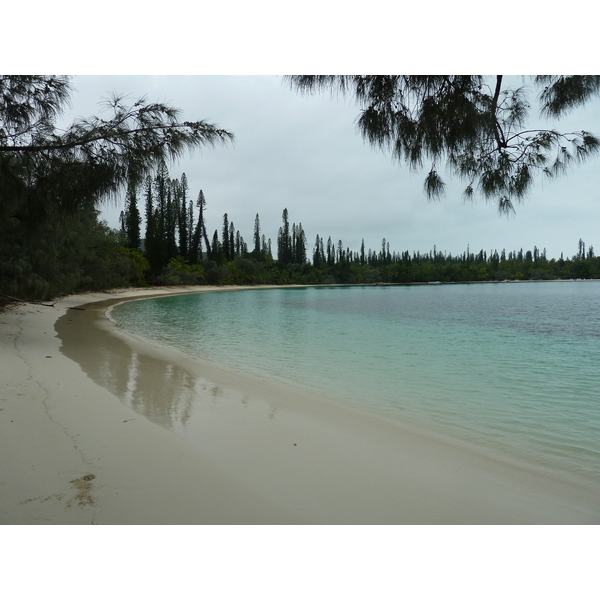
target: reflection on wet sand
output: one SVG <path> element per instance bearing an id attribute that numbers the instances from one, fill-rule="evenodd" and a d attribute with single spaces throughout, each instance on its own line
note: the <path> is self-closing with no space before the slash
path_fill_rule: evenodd
<path id="1" fill-rule="evenodd" d="M 105 316 L 106 308 L 121 300 L 91 303 L 67 312 L 54 326 L 62 343 L 61 352 L 79 365 L 89 378 L 148 420 L 177 432 L 198 449 L 203 464 L 262 500 L 256 506 L 282 507 L 297 520 L 314 523 L 340 524 L 561 523 L 597 523 L 597 495 L 520 466 L 504 462 L 367 413 L 360 412 L 320 397 L 316 399 L 287 385 L 239 373 L 122 333 Z M 223 494 L 222 501 L 228 501 L 237 494 Z"/>
<path id="2" fill-rule="evenodd" d="M 193 402 L 201 398 L 202 394 L 198 388 L 200 381 L 188 371 L 151 355 L 138 352 L 116 336 L 98 326 L 98 321 L 104 319 L 105 302 L 87 306 L 85 310 L 70 310 L 56 322 L 56 331 L 62 342 L 61 352 L 79 364 L 87 375 L 96 383 L 108 390 L 121 400 L 124 404 L 157 424 L 173 428 L 185 427 L 190 419 Z M 215 386 L 210 393 L 216 397 L 219 391 Z M 93 327 L 93 339 L 90 333 Z"/>

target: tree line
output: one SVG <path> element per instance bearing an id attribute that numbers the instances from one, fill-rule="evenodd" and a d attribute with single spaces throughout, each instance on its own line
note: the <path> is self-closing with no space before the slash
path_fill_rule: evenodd
<path id="1" fill-rule="evenodd" d="M 227 212 L 223 216 L 222 226 L 209 237 L 207 230 L 205 195 L 201 189 L 195 202 L 191 200 L 185 172 L 179 179 L 170 179 L 167 167 L 163 162 L 154 177 L 148 177 L 143 186 L 143 199 L 132 185 L 128 187 L 125 208 L 121 214 L 121 235 L 131 257 L 135 257 L 144 268 L 137 283 L 170 285 L 181 284 L 339 284 L 447 282 L 600 278 L 600 258 L 580 239 L 577 253 L 570 258 L 548 259 L 546 249 L 518 250 L 481 250 L 472 253 L 468 246 L 463 253 L 455 255 L 433 249 L 428 252 L 392 251 L 385 237 L 377 250 L 365 249 L 364 238 L 359 250 L 354 251 L 339 241 L 317 235 L 312 249 L 308 244 L 302 223 L 291 223 L 287 207 L 283 209 L 281 226 L 276 237 L 276 256 L 272 255 L 272 241 L 262 233 L 259 214 L 255 218 L 253 242 L 249 247 Z M 142 234 L 142 216 L 137 205 L 142 198 L 145 208 L 145 238 Z"/>
<path id="2" fill-rule="evenodd" d="M 35 220 L 30 231 L 21 226 L 6 230 L 0 242 L 0 251 L 12 258 L 0 264 L 0 293 L 26 299 L 45 299 L 77 292 L 129 286 L 165 285 L 354 284 L 450 282 L 600 278 L 600 258 L 581 239 L 576 253 L 572 257 L 548 258 L 545 249 L 492 250 L 466 251 L 455 255 L 433 249 L 428 252 L 393 251 L 385 237 L 377 249 L 366 248 L 363 240 L 359 249 L 353 250 L 328 236 L 317 235 L 312 245 L 308 243 L 302 223 L 291 222 L 287 207 L 283 211 L 275 244 L 261 231 L 260 216 L 256 214 L 252 242 L 248 244 L 228 213 L 222 215 L 222 224 L 208 233 L 207 200 L 202 190 L 193 198 L 184 172 L 179 178 L 171 178 L 165 161 L 161 160 L 154 174 L 128 181 L 118 230 L 109 228 L 93 204 L 81 204 L 78 211 L 63 211 L 48 207 L 39 225 Z"/>
<path id="3" fill-rule="evenodd" d="M 210 238 L 207 230 L 204 193 L 192 200 L 185 175 L 171 180 L 166 163 L 192 149 L 231 141 L 234 134 L 205 121 L 180 121 L 177 108 L 142 98 L 130 105 L 116 93 L 105 102 L 108 113 L 103 117 L 79 118 L 65 128 L 58 129 L 55 122 L 71 98 L 70 77 L 37 75 L 0 75 L 0 296 L 40 300 L 82 291 L 151 284 L 251 284 L 402 283 L 440 281 L 479 281 L 513 279 L 599 278 L 598 258 L 581 240 L 578 252 L 572 258 L 547 259 L 545 251 L 483 251 L 453 256 L 433 250 L 427 253 L 392 252 L 386 239 L 379 250 L 352 251 L 339 240 L 318 236 L 310 249 L 301 223 L 291 223 L 285 208 L 273 258 L 271 241 L 262 234 L 257 214 L 251 251 L 228 214 Z M 512 198 L 521 199 L 538 171 L 550 177 L 563 172 L 569 164 L 585 160 L 600 151 L 600 140 L 584 131 L 567 134 L 546 130 L 513 129 L 525 125 L 528 99 L 521 89 L 505 88 L 501 75 L 491 83 L 482 76 L 293 76 L 291 86 L 306 93 L 330 88 L 353 94 L 362 106 L 359 128 L 369 143 L 393 150 L 395 157 L 416 168 L 425 159 L 434 161 L 425 182 L 428 196 L 441 195 L 444 186 L 434 165 L 443 161 L 468 183 L 464 193 L 470 198 L 477 188 L 484 198 L 496 200 L 501 211 L 512 210 Z M 557 117 L 599 95 L 600 76 L 538 76 L 533 83 L 543 86 L 541 111 Z M 98 207 L 108 199 L 116 199 L 127 189 L 120 230 L 100 221 Z"/>

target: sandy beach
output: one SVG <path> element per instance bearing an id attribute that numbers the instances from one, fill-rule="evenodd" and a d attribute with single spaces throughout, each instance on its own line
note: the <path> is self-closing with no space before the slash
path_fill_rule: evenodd
<path id="1" fill-rule="evenodd" d="M 157 295 L 206 291 L 222 293 L 226 288 L 197 287 L 191 288 L 128 290 L 72 296 L 58 300 L 53 306 L 21 304 L 0 314 L 0 524 L 591 524 L 600 522 L 600 505 L 592 490 L 558 481 L 519 465 L 511 465 L 460 445 L 347 406 L 332 398 L 317 398 L 303 390 L 232 371 L 124 333 L 106 316 L 110 306 L 128 299 Z"/>

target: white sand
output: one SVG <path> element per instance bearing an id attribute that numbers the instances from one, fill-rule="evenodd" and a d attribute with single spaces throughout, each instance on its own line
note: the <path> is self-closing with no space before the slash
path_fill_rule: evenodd
<path id="1" fill-rule="evenodd" d="M 593 493 L 490 458 L 375 416 L 270 381 L 232 372 L 120 332 L 105 316 L 106 301 L 160 293 L 165 290 L 129 290 L 67 297 L 51 307 L 26 304 L 0 315 L 0 524 L 297 524 L 600 523 L 600 504 Z M 215 288 L 181 288 L 167 293 L 211 290 Z M 68 309 L 95 302 L 84 311 Z"/>

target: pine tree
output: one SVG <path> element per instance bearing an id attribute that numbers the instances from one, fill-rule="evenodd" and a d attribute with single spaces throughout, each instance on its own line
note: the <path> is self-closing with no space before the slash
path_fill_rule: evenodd
<path id="1" fill-rule="evenodd" d="M 337 250 L 338 262 L 342 263 L 345 262 L 345 254 L 344 252 L 342 240 L 339 240 Z"/>
<path id="2" fill-rule="evenodd" d="M 148 176 L 145 183 L 145 203 L 146 227 L 144 245 L 144 252 L 149 262 L 151 271 L 156 274 L 166 262 L 163 256 L 163 228 L 159 210 L 156 204 L 154 193 L 154 183 L 152 177 Z"/>
<path id="3" fill-rule="evenodd" d="M 243 246 L 244 246 L 243 239 L 241 236 L 239 229 L 236 233 L 235 238 L 235 255 L 238 256 L 242 256 L 245 254 Z"/>
<path id="4" fill-rule="evenodd" d="M 204 194 L 201 189 L 198 197 L 199 219 L 199 224 L 201 224 L 201 233 L 205 244 L 210 258 L 210 251 L 211 247 L 208 239 L 207 232 L 205 217 L 204 212 L 206 208 L 206 200 Z"/>
<path id="5" fill-rule="evenodd" d="M 174 181 L 168 180 L 166 206 L 164 223 L 165 225 L 165 232 L 167 252 L 167 259 L 169 260 L 178 256 L 177 235 L 177 212 L 178 214 L 176 195 L 178 192 L 178 182 L 173 186 Z"/>
<path id="6" fill-rule="evenodd" d="M 194 204 L 191 198 L 188 202 L 187 217 L 188 246 L 188 252 L 191 252 L 193 236 L 194 234 L 194 223 L 195 225 L 194 216 Z M 197 259 L 193 262 L 197 262 Z M 190 262 L 192 262 L 191 259 L 190 257 Z"/>
<path id="7" fill-rule="evenodd" d="M 304 265 L 307 260 L 306 241 L 306 237 L 301 223 L 300 222 L 296 229 L 295 257 L 295 261 L 297 264 Z"/>
<path id="8" fill-rule="evenodd" d="M 322 266 L 325 262 L 325 255 L 323 238 L 321 236 L 319 247 L 320 259 Z"/>
<path id="9" fill-rule="evenodd" d="M 229 224 L 229 260 L 234 260 L 236 255 L 235 236 L 235 227 L 233 221 Z"/>
<path id="10" fill-rule="evenodd" d="M 315 241 L 315 245 L 313 253 L 313 266 L 316 268 L 321 268 L 322 265 L 320 249 L 320 238 L 318 234 L 317 235 Z"/>
<path id="11" fill-rule="evenodd" d="M 222 247 L 223 253 L 225 260 L 232 260 L 230 246 L 230 232 L 229 227 L 228 216 L 226 212 L 223 217 L 222 242 Z"/>
<path id="12" fill-rule="evenodd" d="M 157 208 L 158 208 L 160 217 L 164 223 L 166 215 L 167 195 L 167 190 L 170 183 L 169 178 L 169 174 L 167 166 L 164 160 L 162 160 L 159 165 L 154 180 L 154 186 L 156 197 Z"/>
<path id="13" fill-rule="evenodd" d="M 287 207 L 283 211 L 282 216 L 283 226 L 280 228 L 278 238 L 278 260 L 285 265 L 291 263 L 293 259 L 292 252 L 292 242 L 289 223 L 288 212 Z"/>
<path id="14" fill-rule="evenodd" d="M 257 213 L 255 218 L 254 231 L 254 253 L 258 256 L 261 250 L 261 230 L 260 225 L 259 214 Z"/>
<path id="15" fill-rule="evenodd" d="M 179 252 L 182 257 L 189 260 L 190 242 L 190 234 L 188 212 L 188 196 L 189 188 L 186 175 L 183 172 L 181 179 L 176 188 L 177 192 L 176 203 L 178 231 L 179 233 Z"/>
<path id="16" fill-rule="evenodd" d="M 146 232 L 146 246 L 148 243 L 149 237 L 148 232 L 150 225 L 154 212 L 154 200 L 152 179 L 150 175 L 148 175 L 145 181 L 145 210 Z"/>
<path id="17" fill-rule="evenodd" d="M 218 236 L 218 231 L 215 229 L 212 240 L 212 245 L 210 249 L 210 256 L 218 265 L 222 264 L 225 259 L 223 248 Z"/>
<path id="18" fill-rule="evenodd" d="M 327 243 L 327 266 L 331 266 L 335 264 L 335 250 L 332 243 L 331 237 L 329 235 Z"/>
<path id="19" fill-rule="evenodd" d="M 151 214 L 147 220 L 146 235 L 146 255 L 153 273 L 157 274 L 169 261 L 169 250 L 167 232 L 167 192 L 168 170 L 164 161 L 161 161 L 153 180 L 147 180 L 146 187 L 146 212 Z"/>
<path id="20" fill-rule="evenodd" d="M 277 240 L 277 250 L 278 260 L 283 263 L 285 253 L 284 242 L 283 231 L 283 227 L 279 227 L 278 231 Z"/>
<path id="21" fill-rule="evenodd" d="M 564 172 L 567 167 L 596 155 L 600 149 L 600 138 L 577 127 L 570 133 L 531 128 L 527 124 L 530 106 L 527 87 L 507 84 L 503 76 L 461 75 L 369 75 L 365 76 L 297 75 L 288 77 L 291 86 L 302 92 L 329 90 L 353 95 L 360 107 L 358 127 L 365 139 L 375 147 L 391 151 L 395 159 L 406 162 L 410 168 L 421 168 L 426 160 L 431 164 L 424 186 L 428 198 L 436 198 L 444 193 L 445 184 L 438 172 L 437 165 L 444 165 L 447 171 L 466 181 L 465 198 L 473 198 L 476 189 L 488 201 L 495 203 L 501 213 L 514 211 L 514 203 L 522 201 L 530 190 L 536 175 L 554 177 Z M 600 75 L 559 76 L 532 76 L 532 85 L 542 88 L 539 98 L 541 115 L 551 118 L 561 117 L 575 107 L 582 105 L 600 93 Z"/>
<path id="22" fill-rule="evenodd" d="M 203 255 L 203 239 L 205 245 L 208 258 L 211 258 L 211 246 L 208 240 L 204 217 L 206 202 L 204 194 L 202 190 L 200 190 L 196 204 L 197 208 L 199 209 L 198 220 L 195 227 L 191 245 L 193 257 L 197 257 L 195 262 L 202 261 Z"/>
<path id="23" fill-rule="evenodd" d="M 141 216 L 137 204 L 137 197 L 136 186 L 131 180 L 128 184 L 124 210 L 122 213 L 122 227 L 127 239 L 127 247 L 139 250 L 141 242 Z"/>

